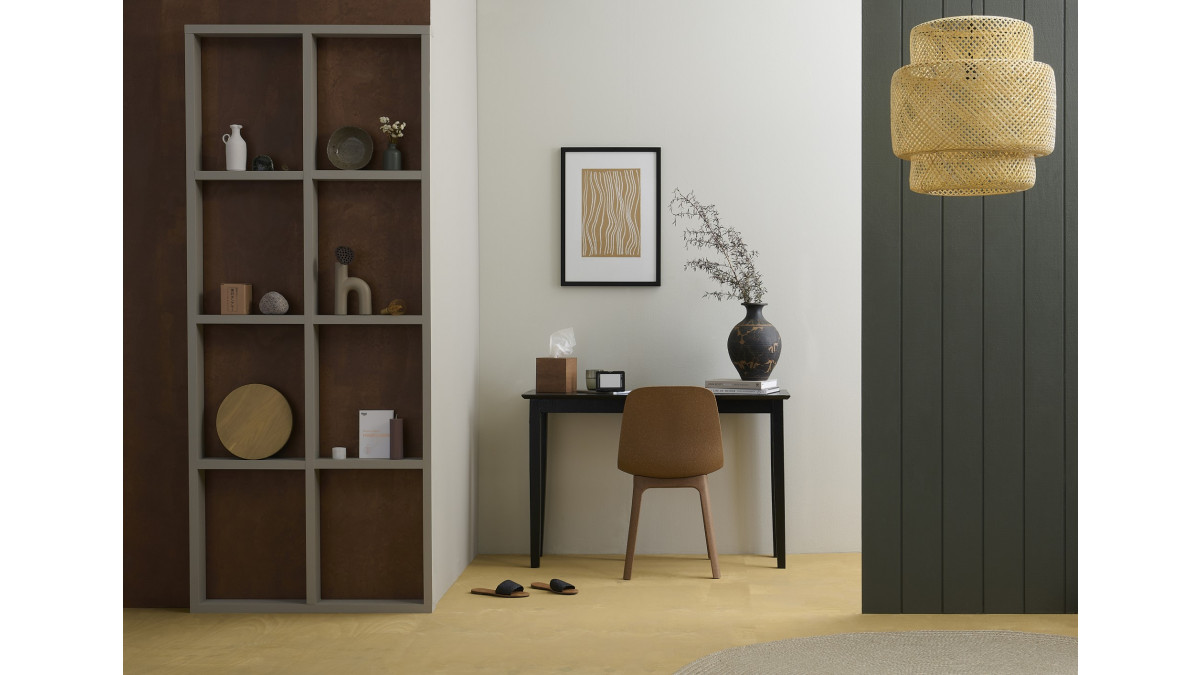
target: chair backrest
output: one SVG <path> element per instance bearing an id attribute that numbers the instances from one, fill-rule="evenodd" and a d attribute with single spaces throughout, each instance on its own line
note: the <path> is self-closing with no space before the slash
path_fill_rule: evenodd
<path id="1" fill-rule="evenodd" d="M 657 478 L 679 478 L 708 474 L 724 466 L 719 417 L 715 395 L 707 388 L 690 386 L 640 387 L 628 394 L 622 417 L 617 466 L 621 471 L 635 475 Z"/>

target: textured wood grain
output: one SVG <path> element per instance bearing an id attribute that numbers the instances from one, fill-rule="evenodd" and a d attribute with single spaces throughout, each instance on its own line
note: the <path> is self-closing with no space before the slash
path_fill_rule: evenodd
<path id="1" fill-rule="evenodd" d="M 371 291 L 374 315 L 395 299 L 404 300 L 407 315 L 423 314 L 422 296 L 421 217 L 420 185 L 415 182 L 324 181 L 318 184 L 317 205 L 318 230 L 317 247 L 317 311 L 321 314 L 333 314 L 335 248 L 347 245 L 356 252 L 348 274 L 363 279 Z M 350 294 L 348 314 L 358 314 L 358 294 Z"/>
<path id="2" fill-rule="evenodd" d="M 302 170 L 302 106 L 301 41 L 299 37 L 265 37 L 261 38 L 201 38 L 201 139 L 200 148 L 201 168 L 205 170 L 226 170 L 225 147 L 221 135 L 229 133 L 231 124 L 243 124 L 241 132 L 247 146 L 247 169 L 257 155 L 270 155 L 276 170 Z"/>
<path id="3" fill-rule="evenodd" d="M 375 143 L 371 161 L 361 170 L 380 170 L 383 166 L 383 152 L 388 146 L 390 138 L 379 129 L 381 115 L 406 123 L 403 137 L 396 143 L 402 154 L 402 167 L 407 170 L 422 169 L 421 144 L 422 119 L 420 52 L 420 40 L 413 38 L 344 39 L 319 37 L 316 42 L 317 74 L 317 144 L 316 169 L 335 169 L 325 151 L 329 136 L 339 127 L 352 126 L 366 130 Z"/>
<path id="4" fill-rule="evenodd" d="M 422 489 L 421 472 L 404 470 L 380 471 L 326 470 L 319 474 L 320 504 L 321 597 L 333 599 L 421 599 L 423 594 L 422 513 Z"/>
<path id="5" fill-rule="evenodd" d="M 289 314 L 303 314 L 303 205 L 301 182 L 208 182 L 203 185 L 203 314 L 220 314 L 219 286 L 223 283 L 251 283 L 253 288 L 249 314 L 261 314 L 258 301 L 269 291 L 280 292 L 289 303 Z"/>
<path id="6" fill-rule="evenodd" d="M 238 457 L 252 460 L 266 458 L 278 451 L 286 442 L 291 433 L 293 417 L 287 401 L 277 390 L 263 384 L 247 384 L 234 390 L 222 402 L 217 412 L 215 425 L 218 436 L 225 448 Z"/>
<path id="7" fill-rule="evenodd" d="M 304 519 L 304 477 L 301 471 L 240 471 L 209 471 L 205 473 L 205 499 L 207 571 L 208 598 L 301 599 L 305 597 Z"/>

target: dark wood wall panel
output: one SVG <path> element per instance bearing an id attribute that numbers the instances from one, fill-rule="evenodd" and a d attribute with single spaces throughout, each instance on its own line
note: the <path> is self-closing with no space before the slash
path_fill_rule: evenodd
<path id="1" fill-rule="evenodd" d="M 1078 153 L 1069 151 L 1064 158 L 1064 395 L 1065 436 L 1064 476 L 1065 480 L 1064 509 L 1066 548 L 1064 580 L 1067 612 L 1074 613 L 1078 611 L 1078 363 L 1077 349 L 1078 329 L 1078 277 L 1077 200 L 1078 190 L 1077 171 Z M 1079 142 L 1075 117 L 1077 106 L 1077 78 L 1066 77 L 1061 84 L 1064 127 L 1062 141 L 1065 147 L 1075 148 Z M 1078 37 L 1077 3 L 1066 1 L 1064 15 L 1064 44 L 1072 46 L 1064 52 L 1064 70 L 1068 73 L 1078 73 Z"/>
<path id="2" fill-rule="evenodd" d="M 901 424 L 900 387 L 901 301 L 900 286 L 901 264 L 900 205 L 901 163 L 891 152 L 888 107 L 865 103 L 889 87 L 891 72 L 901 64 L 900 3 L 877 3 L 871 7 L 873 21 L 863 21 L 863 59 L 880 67 L 863 69 L 863 120 L 862 167 L 863 174 L 862 299 L 862 492 L 873 496 L 862 503 L 862 564 L 863 612 L 896 613 L 901 612 Z M 868 191 L 865 186 L 882 186 Z"/>
<path id="3" fill-rule="evenodd" d="M 204 357 L 203 456 L 226 459 L 237 459 L 222 444 L 216 432 L 216 414 L 224 398 L 236 388 L 255 383 L 270 386 L 283 395 L 291 409 L 293 421 L 291 435 L 281 449 L 271 457 L 304 459 L 304 389 L 303 372 L 304 344 L 302 327 L 291 325 L 208 325 L 203 328 Z"/>
<path id="4" fill-rule="evenodd" d="M 1024 409 L 1022 379 L 1024 356 L 1023 331 L 1023 230 L 1020 225 L 1023 195 L 985 197 L 984 318 L 984 368 L 981 376 L 984 389 L 984 611 L 992 613 L 1019 613 L 1023 612 L 1024 541 L 1023 466 Z"/>
<path id="5" fill-rule="evenodd" d="M 947 612 L 982 613 L 982 482 L 983 478 L 982 423 L 982 389 L 979 373 L 982 369 L 982 324 L 983 198 L 942 199 L 943 323 L 942 358 L 942 454 L 943 488 L 942 536 L 943 610 Z M 945 15 L 982 14 L 982 0 L 946 0 Z"/>
<path id="6" fill-rule="evenodd" d="M 302 127 L 302 96 L 301 41 L 298 37 L 266 37 L 262 38 L 205 38 L 201 40 L 201 75 L 203 96 L 201 102 L 202 129 L 200 153 L 201 168 L 205 170 L 224 170 L 226 166 L 222 135 L 231 131 L 230 124 L 243 124 L 241 133 L 246 142 L 248 163 L 259 155 L 271 156 L 276 170 L 301 170 L 303 132 Z"/>
<path id="7" fill-rule="evenodd" d="M 187 363 L 184 129 L 183 34 L 185 24 L 230 23 L 265 24 L 429 24 L 430 0 L 296 0 L 292 2 L 246 2 L 242 0 L 125 0 L 123 18 L 123 125 L 125 142 L 123 168 L 123 349 L 124 353 L 123 436 L 123 594 L 126 607 L 184 607 L 188 605 L 187 412 Z M 247 141 L 252 154 L 262 141 L 262 151 L 272 155 L 267 126 L 247 124 Z M 217 161 L 223 147 L 206 147 L 206 161 Z M 286 83 L 280 83 L 279 101 L 287 100 Z M 281 151 L 278 163 L 289 162 L 288 149 Z M 260 105 L 276 100 L 259 95 Z M 237 120 L 218 121 L 225 126 Z"/>
<path id="8" fill-rule="evenodd" d="M 1063 612 L 1065 605 L 1064 571 L 1065 551 L 1064 493 L 1065 489 L 1064 340 L 1064 152 L 1055 152 L 1037 161 L 1038 181 L 1058 189 L 1032 190 L 1025 193 L 1025 417 L 1025 494 L 1027 518 L 1025 525 L 1025 611 L 1032 613 Z M 1035 59 L 1051 66 L 1060 79 L 1064 70 L 1064 4 L 1062 0 L 1040 0 L 1026 4 L 1025 19 L 1036 26 L 1039 32 L 1035 37 Z M 1056 138 L 1064 137 L 1064 116 L 1056 115 Z M 1061 85 L 1057 89 L 1057 108 L 1064 109 Z"/>
<path id="9" fill-rule="evenodd" d="M 863 612 L 1075 612 L 1076 517 L 1075 258 L 1074 165 L 1074 0 L 1025 3 L 1020 0 L 864 0 L 863 7 Z M 891 156 L 888 86 L 892 72 L 908 62 L 908 38 L 912 26 L 943 16 L 985 14 L 1023 18 L 1035 26 L 1036 58 L 1053 66 L 1059 85 L 1058 147 L 1050 157 L 1039 159 L 1037 184 L 1030 192 L 985 198 L 935 198 L 908 190 L 908 165 Z"/>
<path id="10" fill-rule="evenodd" d="M 364 409 L 389 409 L 404 420 L 403 436 L 407 457 L 420 453 L 423 438 L 422 365 L 421 327 L 412 325 L 384 326 L 346 326 L 329 325 L 320 327 L 318 380 L 319 412 L 319 456 L 329 458 L 333 446 L 347 447 L 347 457 L 358 457 L 358 411 Z M 377 377 L 380 372 L 389 373 L 387 378 Z"/>
<path id="11" fill-rule="evenodd" d="M 326 38 L 316 40 L 318 102 L 317 117 L 317 169 L 335 169 L 326 152 L 326 145 L 331 134 L 339 127 L 352 126 L 367 130 L 375 144 L 371 160 L 364 169 L 383 169 L 383 150 L 388 147 L 388 137 L 379 130 L 381 116 L 407 123 L 397 145 L 402 154 L 402 169 L 421 170 L 421 97 L 420 40 L 399 38 L 360 39 L 350 40 Z M 380 79 L 375 73 L 389 73 L 388 77 Z"/>
<path id="12" fill-rule="evenodd" d="M 215 599 L 279 599 L 304 601 L 305 595 L 304 474 L 299 471 L 266 470 L 260 471 L 229 471 L 213 470 L 204 473 L 207 574 L 207 597 Z"/>
<path id="13" fill-rule="evenodd" d="M 1025 422 L 1024 375 L 1025 360 L 1024 269 L 1025 230 L 1023 226 L 1026 192 L 985 198 L 987 241 L 985 257 L 985 338 L 988 357 L 983 375 L 986 392 L 985 421 L 985 508 L 984 611 L 991 613 L 1024 613 L 1025 556 L 1024 451 Z M 984 0 L 984 13 L 1024 19 L 1024 0 Z M 1035 25 L 1035 39 L 1040 36 Z"/>
<path id="14" fill-rule="evenodd" d="M 202 185 L 203 243 L 202 313 L 220 314 L 220 284 L 225 283 L 252 283 L 251 314 L 261 314 L 258 304 L 264 294 L 270 291 L 280 292 L 289 303 L 288 314 L 303 314 L 303 209 L 302 186 L 300 181 L 259 182 L 211 181 Z"/>
<path id="15" fill-rule="evenodd" d="M 378 314 L 393 298 L 405 301 L 407 314 L 418 315 L 423 313 L 422 298 L 421 192 L 419 182 L 323 181 L 317 185 L 318 230 L 317 312 L 332 315 L 334 298 L 335 251 L 338 246 L 349 246 L 356 254 L 349 267 L 349 275 L 363 279 L 371 291 L 372 299 L 371 314 Z M 351 293 L 347 311 L 352 314 L 358 313 L 358 294 Z"/>
<path id="16" fill-rule="evenodd" d="M 335 599 L 423 599 L 422 477 L 420 471 L 404 470 L 380 471 L 328 470 L 320 472 L 321 597 Z"/>
<path id="17" fill-rule="evenodd" d="M 908 184 L 909 173 L 903 170 L 900 190 L 902 195 L 901 343 L 902 477 L 902 595 L 904 612 L 933 613 L 941 611 L 942 566 L 941 529 L 924 526 L 930 522 L 940 522 L 942 517 L 941 372 L 942 207 L 940 198 L 912 199 Z M 941 16 L 942 0 L 909 0 L 902 5 L 902 20 L 905 25 L 915 25 Z M 903 40 L 902 61 L 910 61 L 908 40 Z"/>

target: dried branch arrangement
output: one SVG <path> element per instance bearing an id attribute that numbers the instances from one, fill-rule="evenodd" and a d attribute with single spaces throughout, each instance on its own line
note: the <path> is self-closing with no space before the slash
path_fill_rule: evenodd
<path id="1" fill-rule="evenodd" d="M 705 205 L 700 203 L 690 191 L 686 196 L 676 187 L 669 205 L 670 212 L 674 217 L 673 224 L 678 225 L 680 218 L 700 220 L 699 229 L 683 229 L 685 248 L 713 248 L 720 254 L 723 261 L 700 258 L 686 261 L 683 268 L 701 271 L 707 274 L 721 285 L 721 289 L 704 293 L 703 297 L 712 297 L 718 300 L 737 299 L 746 303 L 761 303 L 766 290 L 753 262 L 758 255 L 757 251 L 749 250 L 736 229 L 721 225 L 715 205 Z"/>

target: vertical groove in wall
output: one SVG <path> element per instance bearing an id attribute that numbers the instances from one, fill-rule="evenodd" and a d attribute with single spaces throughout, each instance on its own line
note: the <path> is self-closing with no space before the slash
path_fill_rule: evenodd
<path id="1" fill-rule="evenodd" d="M 900 425 L 900 451 L 899 466 L 903 469 L 905 459 L 904 454 L 904 409 L 902 365 L 904 361 L 904 313 L 903 309 L 904 287 L 904 228 L 905 174 L 904 162 L 898 162 L 898 189 L 900 196 L 899 223 L 899 237 L 900 241 L 899 252 L 899 289 L 900 307 L 898 336 L 900 340 L 898 372 L 901 378 L 898 388 L 900 395 L 898 404 Z M 905 519 L 901 517 L 899 569 L 901 582 L 899 590 L 901 613 L 905 605 L 905 594 L 903 581 L 905 577 L 905 569 L 903 551 Z M 905 1 L 901 0 L 899 17 L 900 43 L 900 54 L 897 62 L 903 67 L 907 53 L 907 39 L 904 29 Z M 904 502 L 904 481 L 900 479 L 899 496 L 899 505 L 902 510 Z M 890 108 L 890 91 L 889 93 L 889 110 Z"/>

